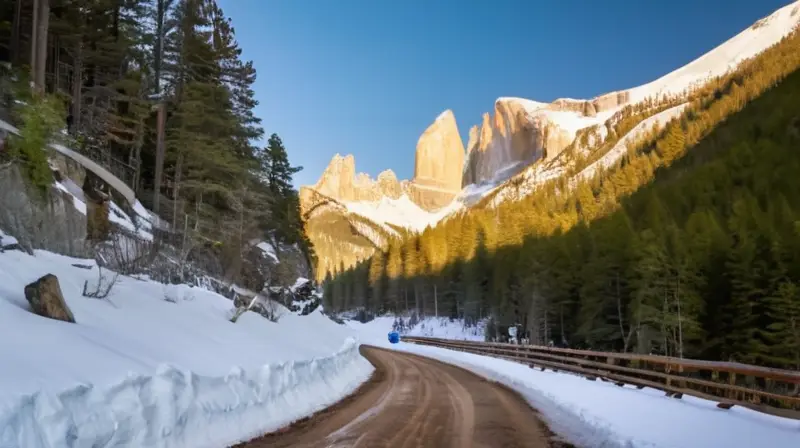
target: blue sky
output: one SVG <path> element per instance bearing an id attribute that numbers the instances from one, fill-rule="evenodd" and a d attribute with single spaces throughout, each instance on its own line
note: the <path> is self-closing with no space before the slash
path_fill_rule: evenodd
<path id="1" fill-rule="evenodd" d="M 285 143 L 292 163 L 305 167 L 295 178 L 296 186 L 314 183 L 335 153 L 355 154 L 357 170 L 374 176 L 389 167 L 402 179 L 413 177 L 415 145 L 420 134 L 445 109 L 453 109 L 465 144 L 469 127 L 480 122 L 482 112 L 491 112 L 496 97 L 515 96 L 548 102 L 560 97 L 586 98 L 648 82 L 696 58 L 774 10 L 788 4 L 790 0 L 495 0 L 218 0 L 227 15 L 231 17 L 245 58 L 253 60 L 259 75 L 255 88 L 260 105 L 256 111 L 268 135 L 277 132 Z"/>

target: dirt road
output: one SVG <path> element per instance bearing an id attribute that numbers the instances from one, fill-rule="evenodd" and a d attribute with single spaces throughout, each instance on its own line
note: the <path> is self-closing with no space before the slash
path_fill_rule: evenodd
<path id="1" fill-rule="evenodd" d="M 485 380 L 465 370 L 423 357 L 371 347 L 362 346 L 361 353 L 377 367 L 372 379 L 351 396 L 334 406 L 279 432 L 270 434 L 239 446 L 244 448 L 289 447 L 433 447 L 437 448 L 500 447 L 565 447 L 563 443 L 553 441 L 550 433 L 523 399 L 505 387 Z"/>

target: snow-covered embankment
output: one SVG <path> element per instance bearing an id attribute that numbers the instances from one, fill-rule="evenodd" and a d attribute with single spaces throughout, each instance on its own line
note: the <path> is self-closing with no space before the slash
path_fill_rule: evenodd
<path id="1" fill-rule="evenodd" d="M 0 377 L 0 447 L 46 448 L 79 446 L 198 447 L 219 447 L 245 440 L 279 428 L 338 401 L 368 379 L 374 367 L 359 355 L 352 329 L 333 323 L 318 310 L 305 317 L 286 312 L 276 323 L 248 311 L 233 324 L 233 302 L 213 292 L 183 285 L 169 287 L 149 281 L 120 276 L 107 299 L 99 300 L 80 295 L 87 279 L 91 288 L 99 276 L 93 260 L 73 259 L 37 250 L 34 257 L 17 251 L 0 253 Z M 67 305 L 71 308 L 77 323 L 56 321 L 32 314 L 23 293 L 25 285 L 48 273 L 57 275 Z"/>

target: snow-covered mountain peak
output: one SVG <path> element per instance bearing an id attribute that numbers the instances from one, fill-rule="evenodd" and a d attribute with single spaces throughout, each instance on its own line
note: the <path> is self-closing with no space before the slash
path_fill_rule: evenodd
<path id="1" fill-rule="evenodd" d="M 774 12 L 695 60 L 653 81 L 628 89 L 610 92 L 590 99 L 560 98 L 549 103 L 511 96 L 502 96 L 496 99 L 493 112 L 483 114 L 480 124 L 470 127 L 466 149 L 461 139 L 453 112 L 449 109 L 440 113 L 420 137 L 415 154 L 415 178 L 409 181 L 400 181 L 390 172 L 382 173 L 375 182 L 361 176 L 355 180 L 354 158 L 337 155 L 313 190 L 338 201 L 338 212 L 359 216 L 391 232 L 400 227 L 417 232 L 477 203 L 495 205 L 498 201 L 520 199 L 542 183 L 566 175 L 575 155 L 585 154 L 606 144 L 602 156 L 578 176 L 589 176 L 597 168 L 610 166 L 626 151 L 628 143 L 646 127 L 661 126 L 682 112 L 686 95 L 712 78 L 723 75 L 778 42 L 794 30 L 800 22 L 800 0 Z M 634 128 L 624 127 L 625 135 L 619 135 L 618 122 L 634 115 L 639 123 Z M 301 197 L 318 197 L 301 191 Z M 492 194 L 490 202 L 482 200 Z"/>
<path id="2" fill-rule="evenodd" d="M 771 14 L 695 60 L 651 82 L 629 89 L 611 92 L 589 99 L 562 98 L 549 103 L 514 97 L 500 97 L 495 102 L 494 115 L 491 120 L 484 116 L 481 126 L 470 133 L 462 186 L 498 181 L 497 174 L 502 171 L 506 179 L 508 169 L 512 167 L 521 170 L 537 160 L 554 158 L 573 142 L 582 129 L 603 125 L 626 106 L 650 100 L 656 103 L 682 96 L 712 78 L 723 75 L 736 67 L 741 62 L 758 54 L 779 41 L 800 24 L 800 1 L 796 1 Z"/>

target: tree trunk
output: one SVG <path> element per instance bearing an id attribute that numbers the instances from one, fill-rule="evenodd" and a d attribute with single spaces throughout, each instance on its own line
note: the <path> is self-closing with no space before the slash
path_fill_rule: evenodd
<path id="1" fill-rule="evenodd" d="M 438 303 L 437 286 L 438 285 L 434 284 L 434 290 L 435 308 L 435 317 L 439 318 L 438 317 Z"/>
<path id="2" fill-rule="evenodd" d="M 83 85 L 82 81 L 83 61 L 83 46 L 82 37 L 80 37 L 77 46 L 73 65 L 72 88 L 72 117 L 71 130 L 73 135 L 77 136 L 81 129 L 82 97 L 82 89 Z"/>
<path id="3" fill-rule="evenodd" d="M 675 294 L 675 298 L 677 306 L 678 320 L 678 354 L 680 358 L 683 358 L 683 350 L 682 327 L 682 322 L 680 298 L 680 275 L 677 278 L 677 285 Z"/>
<path id="4" fill-rule="evenodd" d="M 182 175 L 182 168 L 184 156 L 183 157 L 183 152 L 179 152 L 175 168 L 175 175 L 173 193 L 173 230 L 178 216 L 178 205 L 180 189 L 180 184 Z"/>
<path id="5" fill-rule="evenodd" d="M 15 3 L 10 43 L 10 56 L 12 65 L 18 65 L 20 61 L 22 51 L 21 50 L 21 24 L 22 0 L 16 0 Z"/>
<path id="6" fill-rule="evenodd" d="M 416 312 L 419 317 L 420 314 L 420 304 L 418 290 L 418 286 L 416 281 L 414 281 L 414 292 L 415 306 Z"/>
<path id="7" fill-rule="evenodd" d="M 50 10 L 50 0 L 39 0 L 38 11 L 36 45 L 36 50 L 35 81 L 36 87 L 42 94 L 45 90 L 46 66 L 47 59 L 49 18 Z"/>
<path id="8" fill-rule="evenodd" d="M 154 69 L 154 88 L 156 94 L 160 94 L 160 82 L 162 67 L 163 39 L 166 10 L 166 0 L 158 0 L 157 5 L 156 30 L 156 35 L 154 47 L 153 67 Z"/>
<path id="9" fill-rule="evenodd" d="M 36 67 L 37 63 L 38 31 L 39 27 L 38 25 L 40 0 L 33 0 L 31 20 L 30 58 L 29 60 L 31 80 L 31 85 L 35 88 Z"/>
<path id="10" fill-rule="evenodd" d="M 160 102 L 157 106 L 157 127 L 156 155 L 154 179 L 154 187 L 153 210 L 154 214 L 158 215 L 160 206 L 160 200 L 165 150 L 166 103 Z M 176 184 L 174 185 L 175 193 L 173 200 L 177 202 L 177 193 L 179 178 L 178 173 L 180 168 L 179 164 L 176 168 L 175 179 Z M 176 216 L 173 216 L 173 227 L 174 225 Z M 182 160 L 179 155 L 178 161 Z"/>
<path id="11" fill-rule="evenodd" d="M 621 337 L 623 341 L 623 353 L 627 353 L 628 349 L 628 345 L 629 339 L 626 335 L 624 328 L 622 306 L 619 283 L 619 272 L 616 275 L 616 296 L 619 325 L 621 333 Z"/>
<path id="12" fill-rule="evenodd" d="M 550 308 L 546 306 L 544 312 L 544 344 L 549 346 L 551 338 L 550 339 L 549 331 L 550 331 L 548 319 L 548 308 Z"/>

